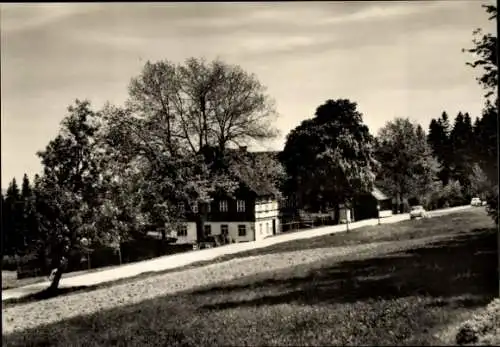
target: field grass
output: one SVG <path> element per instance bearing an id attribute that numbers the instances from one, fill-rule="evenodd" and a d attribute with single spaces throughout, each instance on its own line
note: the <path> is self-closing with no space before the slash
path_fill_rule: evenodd
<path id="1" fill-rule="evenodd" d="M 190 346 L 209 345 L 417 345 L 455 344 L 455 341 L 443 341 L 438 338 L 439 329 L 470 310 L 486 305 L 498 292 L 496 228 L 492 228 L 491 219 L 483 212 L 474 211 L 426 220 L 380 227 L 380 231 L 373 229 L 369 236 L 370 241 L 385 239 L 383 230 L 391 230 L 392 237 L 403 240 L 441 234 L 448 235 L 449 239 L 394 253 L 357 256 L 338 262 L 327 259 L 276 271 L 270 271 L 150 300 L 5 335 L 2 342 L 7 346 L 43 345 L 64 346 L 74 345 L 97 346 L 120 345 L 135 346 L 146 345 Z M 283 252 L 287 249 L 315 249 L 319 251 L 334 245 L 362 242 L 361 233 L 353 232 L 343 239 L 337 235 L 293 242 L 259 250 L 261 254 Z M 85 304 L 86 297 L 83 293 L 81 299 Z"/>
<path id="2" fill-rule="evenodd" d="M 4 290 L 21 287 L 24 286 L 42 282 L 46 280 L 46 277 L 37 277 L 31 278 L 17 279 L 17 272 L 15 271 L 2 271 L 2 289 Z"/>
<path id="3" fill-rule="evenodd" d="M 48 280 L 48 276 L 40 276 L 28 278 L 17 279 L 17 275 L 16 271 L 2 271 L 2 290 L 7 290 L 44 282 Z M 64 274 L 64 278 L 68 278 L 85 274 L 102 271 L 110 269 L 117 267 L 118 266 L 109 266 L 107 267 L 97 268 L 93 269 L 78 271 L 69 272 Z"/>

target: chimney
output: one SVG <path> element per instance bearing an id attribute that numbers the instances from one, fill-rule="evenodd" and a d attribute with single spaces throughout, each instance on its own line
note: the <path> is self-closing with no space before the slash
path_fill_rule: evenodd
<path id="1" fill-rule="evenodd" d="M 239 148 L 241 152 L 247 152 L 247 146 L 240 146 Z"/>

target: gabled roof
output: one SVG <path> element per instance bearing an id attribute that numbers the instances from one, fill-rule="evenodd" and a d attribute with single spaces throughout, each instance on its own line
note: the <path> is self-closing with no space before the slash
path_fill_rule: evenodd
<path id="1" fill-rule="evenodd" d="M 379 201 L 384 200 L 390 199 L 385 194 L 376 187 L 373 187 L 373 189 L 371 193 L 374 198 Z"/>
<path id="2" fill-rule="evenodd" d="M 238 178 L 243 185 L 258 196 L 274 196 L 279 195 L 279 190 L 275 187 L 274 183 L 260 177 L 259 173 L 254 170 L 255 165 L 251 165 L 257 160 L 263 157 L 269 156 L 270 159 L 277 159 L 273 156 L 279 152 L 251 152 L 244 150 L 245 155 L 245 159 L 239 156 L 231 156 L 233 163 L 238 167 L 237 174 Z M 238 150 L 227 151 L 231 154 L 237 153 Z"/>

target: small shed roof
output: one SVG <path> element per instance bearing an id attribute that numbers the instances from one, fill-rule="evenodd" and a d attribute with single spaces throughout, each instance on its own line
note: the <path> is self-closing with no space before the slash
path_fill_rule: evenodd
<path id="1" fill-rule="evenodd" d="M 374 187 L 371 194 L 372 194 L 373 197 L 379 201 L 384 200 L 390 199 L 385 195 L 385 194 L 376 187 Z"/>

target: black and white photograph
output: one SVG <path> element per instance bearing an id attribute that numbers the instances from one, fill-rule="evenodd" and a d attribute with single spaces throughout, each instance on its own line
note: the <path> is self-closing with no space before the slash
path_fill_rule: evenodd
<path id="1" fill-rule="evenodd" d="M 500 345 L 500 235 L 498 227 L 498 71 L 497 4 L 492 0 L 105 2 L 0 3 L 1 155 L 2 344 L 6 346 L 335 346 Z"/>

